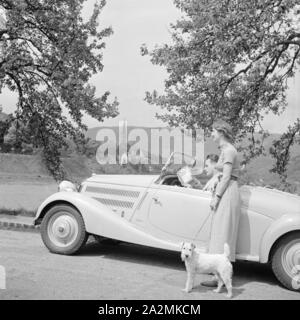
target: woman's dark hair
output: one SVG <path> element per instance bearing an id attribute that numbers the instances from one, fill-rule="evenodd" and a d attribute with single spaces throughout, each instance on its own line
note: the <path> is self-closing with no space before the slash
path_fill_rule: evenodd
<path id="1" fill-rule="evenodd" d="M 221 120 L 216 120 L 213 124 L 213 128 L 219 132 L 221 132 L 227 140 L 232 141 L 234 140 L 233 135 L 233 131 L 231 125 L 229 124 L 225 121 L 220 119 Z"/>
<path id="2" fill-rule="evenodd" d="M 219 159 L 219 156 L 215 154 L 209 154 L 209 156 L 208 154 L 206 158 L 208 161 L 208 159 L 212 162 L 217 163 Z"/>

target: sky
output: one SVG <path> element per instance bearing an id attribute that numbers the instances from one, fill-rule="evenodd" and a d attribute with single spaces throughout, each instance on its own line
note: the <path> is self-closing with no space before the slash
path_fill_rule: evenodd
<path id="1" fill-rule="evenodd" d="M 154 116 L 161 111 L 159 107 L 151 106 L 144 101 L 145 92 L 156 89 L 163 93 L 163 87 L 167 74 L 164 68 L 152 65 L 148 57 L 141 57 L 140 52 L 140 47 L 145 42 L 150 49 L 157 45 L 171 42 L 169 27 L 170 23 L 175 22 L 181 15 L 174 5 L 172 0 L 108 0 L 100 16 L 100 28 L 109 26 L 113 28 L 114 34 L 106 40 L 106 46 L 103 59 L 104 71 L 94 76 L 91 82 L 96 86 L 99 96 L 107 90 L 111 92 L 112 98 L 117 97 L 120 103 L 119 108 L 120 115 L 112 119 L 108 119 L 101 123 L 85 115 L 84 121 L 90 128 L 101 126 L 117 126 L 120 120 L 127 119 L 128 125 L 153 127 L 166 125 Z M 296 76 L 289 81 L 288 102 L 288 107 L 285 113 L 279 117 L 267 115 L 263 123 L 264 127 L 270 131 L 278 133 L 282 132 L 300 116 L 300 71 Z M 0 104 L 7 113 L 14 111 L 16 98 L 5 90 L 0 96 Z M 83 16 L 87 17 L 92 13 L 94 1 L 88 0 L 84 8 Z"/>

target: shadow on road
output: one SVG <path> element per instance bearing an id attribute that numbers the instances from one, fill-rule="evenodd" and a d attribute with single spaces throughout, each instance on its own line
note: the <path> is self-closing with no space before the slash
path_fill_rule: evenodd
<path id="1" fill-rule="evenodd" d="M 238 261 L 234 263 L 234 286 L 238 288 L 242 286 L 246 283 L 253 282 L 260 282 L 265 284 L 278 286 L 279 283 L 275 277 L 269 265 L 246 261 Z"/>
<path id="2" fill-rule="evenodd" d="M 193 290 L 194 291 L 201 293 L 207 293 L 211 292 L 214 288 L 206 287 L 200 284 L 194 287 Z M 233 298 L 237 297 L 245 291 L 245 289 L 243 288 L 235 287 L 234 284 L 232 290 Z M 228 293 L 225 287 L 223 287 L 221 293 L 222 294 Z M 220 298 L 222 297 L 224 296 L 220 296 Z"/>
<path id="3" fill-rule="evenodd" d="M 176 252 L 168 251 L 165 250 L 125 243 L 121 243 L 117 245 L 105 244 L 100 244 L 96 242 L 89 242 L 81 252 L 79 256 L 101 256 L 107 259 L 118 260 L 128 262 L 141 264 L 145 264 L 157 266 L 161 266 L 167 268 L 175 270 L 184 270 L 185 268 L 180 258 L 180 254 Z"/>
<path id="4" fill-rule="evenodd" d="M 111 244 L 100 244 L 96 242 L 89 242 L 82 251 L 79 256 L 101 256 L 106 259 L 116 260 L 146 265 L 158 266 L 174 270 L 180 270 L 184 271 L 185 267 L 180 258 L 180 254 L 176 252 L 168 251 L 154 248 L 135 245 L 133 244 L 121 243 L 117 245 Z M 273 274 L 269 265 L 243 261 L 238 261 L 233 264 L 234 270 L 233 282 L 234 292 L 234 296 L 240 295 L 244 290 L 244 285 L 253 282 L 274 286 L 278 286 L 279 283 Z M 193 289 L 197 291 L 204 292 L 212 289 L 199 285 Z"/>

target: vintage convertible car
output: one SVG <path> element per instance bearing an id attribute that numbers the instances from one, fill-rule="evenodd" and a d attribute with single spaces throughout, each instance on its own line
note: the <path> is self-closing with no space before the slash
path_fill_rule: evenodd
<path id="1" fill-rule="evenodd" d="M 211 198 L 210 193 L 197 189 L 183 187 L 182 183 L 177 174 L 166 174 L 161 176 L 145 175 L 94 175 L 82 182 L 79 190 L 74 192 L 72 188 L 53 194 L 42 203 L 37 212 L 35 219 L 35 224 L 41 224 L 41 233 L 43 242 L 51 252 L 61 254 L 73 254 L 79 251 L 84 245 L 89 235 L 168 250 L 180 251 L 180 242 L 185 241 L 194 242 L 199 249 L 204 250 L 209 240 L 212 216 L 209 206 Z M 300 197 L 272 189 L 249 186 L 241 186 L 242 208 L 237 246 L 237 259 L 271 264 L 273 272 L 281 283 L 286 287 L 292 290 L 300 291 Z"/>

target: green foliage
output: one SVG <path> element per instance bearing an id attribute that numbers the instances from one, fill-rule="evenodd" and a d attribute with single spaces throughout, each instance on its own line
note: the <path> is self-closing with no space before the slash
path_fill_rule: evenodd
<path id="1" fill-rule="evenodd" d="M 81 154 L 84 155 L 85 155 L 89 158 L 95 157 L 97 150 L 101 142 L 93 140 L 92 139 L 83 137 L 84 138 L 80 138 L 80 140 L 77 144 L 76 147 L 76 151 Z"/>
<path id="2" fill-rule="evenodd" d="M 287 175 L 287 166 L 289 162 L 290 158 L 290 150 L 291 146 L 295 143 L 300 143 L 299 131 L 300 133 L 300 119 L 298 119 L 293 126 L 289 126 L 287 132 L 282 135 L 279 140 L 273 142 L 273 146 L 269 149 L 271 154 L 276 160 L 276 164 L 271 171 L 279 174 L 283 181 L 283 183 L 286 183 Z"/>
<path id="3" fill-rule="evenodd" d="M 109 101 L 110 92 L 105 92 L 98 98 L 95 87 L 88 83 L 94 74 L 103 70 L 102 53 L 105 46 L 104 39 L 112 34 L 112 29 L 108 28 L 98 31 L 98 19 L 101 11 L 105 4 L 104 0 L 95 3 L 93 14 L 88 21 L 84 21 L 81 15 L 83 4 L 86 0 L 0 0 L 0 9 L 4 9 L 6 20 L 4 28 L 0 29 L 0 90 L 4 87 L 16 92 L 19 97 L 15 119 L 24 125 L 26 133 L 22 130 L 20 135 L 26 134 L 36 147 L 42 146 L 44 150 L 44 157 L 50 171 L 56 178 L 60 179 L 62 175 L 60 156 L 60 149 L 66 145 L 66 138 L 77 138 L 86 128 L 82 121 L 82 117 L 85 113 L 101 121 L 106 117 L 113 117 L 117 115 L 117 100 Z M 70 118 L 64 115 L 66 110 Z"/>
<path id="4" fill-rule="evenodd" d="M 300 5 L 299 0 L 248 0 L 229 0 L 225 1 L 205 0 L 174 0 L 175 5 L 185 14 L 181 19 L 171 26 L 172 44 L 159 46 L 150 52 L 144 44 L 141 49 L 142 55 L 149 55 L 153 64 L 165 67 L 169 75 L 165 83 L 165 91 L 162 95 L 156 91 L 146 93 L 146 99 L 150 104 L 159 105 L 166 112 L 158 117 L 172 126 L 180 126 L 190 128 L 202 128 L 208 136 L 213 122 L 217 118 L 223 118 L 233 125 L 238 141 L 250 133 L 249 144 L 242 149 L 246 162 L 264 152 L 263 141 L 268 134 L 261 125 L 264 115 L 269 112 L 279 115 L 286 109 L 286 100 L 287 78 L 293 77 L 300 62 Z M 280 158 L 282 154 L 274 151 L 273 155 L 278 158 L 277 164 L 284 164 Z M 276 149 L 280 145 L 284 147 L 284 138 L 275 143 Z M 255 139 L 255 132 L 261 133 L 263 139 Z M 296 130 L 295 137 L 300 133 L 297 125 L 292 130 Z M 273 169 L 281 175 L 284 169 Z"/>

